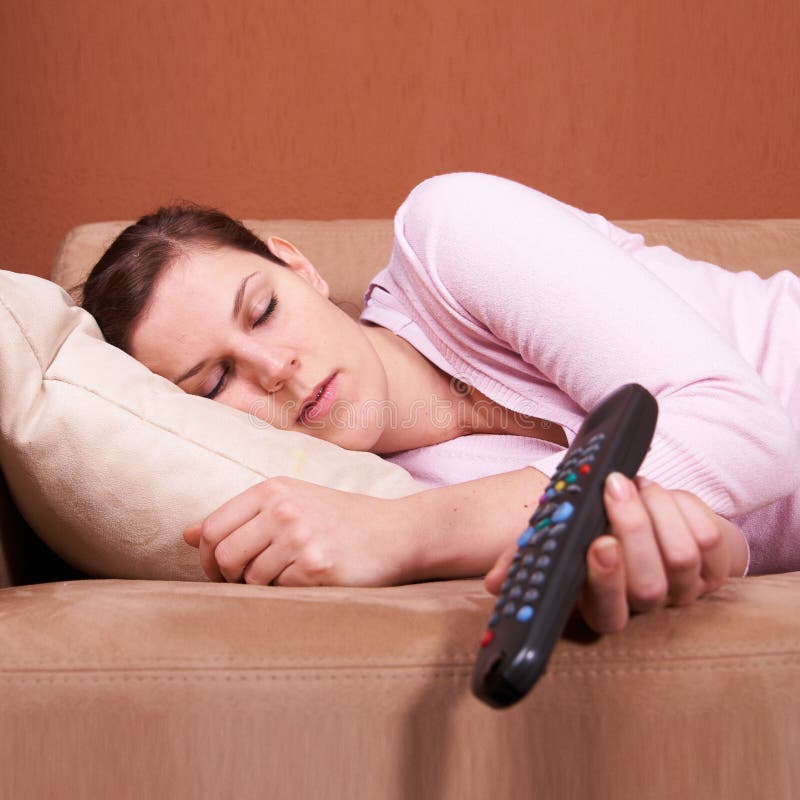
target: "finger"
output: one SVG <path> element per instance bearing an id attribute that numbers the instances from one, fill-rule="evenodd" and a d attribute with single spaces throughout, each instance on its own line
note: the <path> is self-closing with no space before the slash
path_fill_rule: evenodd
<path id="1" fill-rule="evenodd" d="M 215 554 L 216 549 L 223 539 L 258 515 L 260 510 L 261 498 L 258 491 L 259 483 L 227 501 L 201 522 L 201 534 L 199 543 L 200 561 L 206 575 L 213 581 L 224 581 L 225 577 L 218 566 Z"/>
<path id="2" fill-rule="evenodd" d="M 500 556 L 493 567 L 487 574 L 484 579 L 484 585 L 489 592 L 495 595 L 499 595 L 501 587 L 518 548 L 516 543 L 505 550 Z"/>
<path id="3" fill-rule="evenodd" d="M 660 551 L 668 583 L 668 601 L 675 605 L 683 605 L 692 602 L 702 593 L 703 585 L 700 575 L 700 551 L 686 518 L 677 504 L 673 495 L 655 482 L 645 487 L 640 493 L 640 497 L 650 517 Z"/>
<path id="4" fill-rule="evenodd" d="M 281 553 L 277 545 L 273 545 L 267 550 L 256 556 L 247 566 L 244 571 L 243 578 L 244 582 L 251 585 L 302 586 L 319 585 L 310 581 L 307 576 L 300 570 L 292 568 L 295 563 L 290 557 L 288 553 Z"/>
<path id="5" fill-rule="evenodd" d="M 249 564 L 264 551 L 270 551 L 272 542 L 268 534 L 270 522 L 267 518 L 266 514 L 262 512 L 226 536 L 216 547 L 213 554 L 218 569 L 227 582 L 240 582 L 244 580 L 244 571 Z"/>
<path id="6" fill-rule="evenodd" d="M 263 483 L 253 486 L 238 495 L 231 498 L 204 519 L 202 523 L 203 536 L 216 540 L 216 544 L 229 533 L 245 524 L 259 513 L 264 503 L 264 491 Z"/>
<path id="7" fill-rule="evenodd" d="M 206 539 L 201 537 L 199 543 L 199 552 L 201 565 L 209 580 L 216 582 L 224 582 L 224 578 L 217 565 L 214 556 L 214 552 L 215 546 Z"/>
<path id="8" fill-rule="evenodd" d="M 608 633 L 622 630 L 627 623 L 629 617 L 624 568 L 620 544 L 614 537 L 605 535 L 597 538 L 590 547 L 587 553 L 587 577 L 579 597 L 578 606 L 580 612 L 589 627 L 599 633 Z"/>
<path id="9" fill-rule="evenodd" d="M 183 537 L 186 543 L 191 546 L 197 548 L 199 547 L 201 532 L 201 523 L 197 523 L 183 531 Z"/>
<path id="10" fill-rule="evenodd" d="M 693 495 L 685 492 L 673 492 L 674 499 L 687 522 L 697 545 L 700 555 L 700 577 L 704 584 L 704 592 L 710 592 L 722 585 L 730 573 L 730 553 L 722 531 L 717 523 L 713 514 L 709 514 L 704 508 L 701 501 Z"/>
<path id="11" fill-rule="evenodd" d="M 619 472 L 609 474 L 604 486 L 604 502 L 610 525 L 610 531 L 621 543 L 625 576 L 626 577 L 628 602 L 631 610 L 644 611 L 664 605 L 667 597 L 668 586 L 659 548 L 649 515 L 632 481 Z"/>

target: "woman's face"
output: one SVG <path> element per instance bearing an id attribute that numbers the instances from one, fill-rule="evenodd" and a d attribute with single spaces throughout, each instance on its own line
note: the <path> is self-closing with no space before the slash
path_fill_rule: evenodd
<path id="1" fill-rule="evenodd" d="M 131 339 L 132 355 L 152 370 L 192 394 L 210 397 L 282 429 L 300 431 L 354 450 L 372 450 L 381 434 L 380 417 L 369 410 L 387 399 L 387 378 L 382 361 L 362 326 L 329 300 L 328 287 L 308 260 L 288 242 L 273 238 L 268 241 L 271 251 L 289 264 L 284 267 L 254 254 L 230 248 L 196 248 L 167 268 L 157 280 L 149 307 L 134 327 Z"/>

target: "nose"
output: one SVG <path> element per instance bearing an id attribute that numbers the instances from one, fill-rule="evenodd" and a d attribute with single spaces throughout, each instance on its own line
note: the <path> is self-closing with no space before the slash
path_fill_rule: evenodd
<path id="1" fill-rule="evenodd" d="M 267 393 L 274 393 L 283 388 L 286 383 L 297 369 L 299 362 L 293 349 L 286 347 L 263 346 L 248 346 L 242 356 L 239 368 L 245 378 L 250 380 Z"/>

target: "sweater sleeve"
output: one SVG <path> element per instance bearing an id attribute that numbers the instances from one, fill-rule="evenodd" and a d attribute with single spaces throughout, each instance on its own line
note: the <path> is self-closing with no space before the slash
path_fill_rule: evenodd
<path id="1" fill-rule="evenodd" d="M 620 385 L 634 380 L 648 388 L 659 401 L 659 420 L 654 443 L 640 472 L 667 487 L 691 490 L 723 516 L 738 516 L 793 492 L 800 481 L 800 456 L 791 419 L 755 370 L 685 301 L 612 238 L 611 226 L 536 191 L 515 182 L 486 175 L 465 173 L 435 177 L 417 186 L 396 215 L 396 245 L 409 281 L 428 284 L 416 292 L 428 315 L 455 313 L 488 332 L 534 367 L 585 412 Z M 539 468 L 550 474 L 552 457 Z"/>

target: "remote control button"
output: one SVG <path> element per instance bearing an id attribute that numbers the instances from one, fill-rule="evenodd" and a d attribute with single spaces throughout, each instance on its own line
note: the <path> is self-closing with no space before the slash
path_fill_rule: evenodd
<path id="1" fill-rule="evenodd" d="M 518 585 L 514 585 L 510 590 L 507 596 L 511 599 L 518 599 L 522 594 L 522 588 Z"/>
<path id="2" fill-rule="evenodd" d="M 545 493 L 540 496 L 539 501 L 538 500 L 539 505 L 543 505 L 549 500 L 548 495 Z"/>
<path id="3" fill-rule="evenodd" d="M 533 586 L 539 586 L 543 584 L 545 580 L 546 576 L 544 572 L 540 571 L 536 571 L 531 575 L 530 582 Z"/>
<path id="4" fill-rule="evenodd" d="M 503 616 L 513 616 L 516 612 L 516 605 L 512 602 L 508 602 L 503 609 Z"/>
<path id="5" fill-rule="evenodd" d="M 494 637 L 494 633 L 491 629 L 487 629 L 482 638 L 480 644 L 481 647 L 485 647 L 489 645 L 492 641 Z"/>
<path id="6" fill-rule="evenodd" d="M 558 481 L 554 486 L 555 490 L 558 492 L 562 491 L 565 488 L 566 484 L 562 481 Z"/>
<path id="7" fill-rule="evenodd" d="M 536 558 L 534 554 L 530 553 L 526 553 L 521 562 L 524 567 L 530 567 L 534 562 Z"/>
<path id="8" fill-rule="evenodd" d="M 537 602 L 540 597 L 540 591 L 534 588 L 527 590 L 523 596 L 523 601 L 527 603 L 533 603 Z"/>
<path id="9" fill-rule="evenodd" d="M 590 453 L 580 460 L 582 463 L 586 463 L 593 462 L 595 459 L 595 455 L 594 453 Z"/>
<path id="10" fill-rule="evenodd" d="M 578 470 L 581 475 L 585 475 L 590 473 L 591 471 L 591 467 L 590 465 L 585 463 Z"/>
<path id="11" fill-rule="evenodd" d="M 505 596 L 501 594 L 501 595 L 498 599 L 494 607 L 495 611 L 500 611 L 501 609 L 504 605 L 506 601 L 506 600 Z"/>
<path id="12" fill-rule="evenodd" d="M 548 489 L 545 493 L 545 495 L 548 499 L 552 499 L 556 494 L 555 490 L 551 488 L 552 489 Z"/>
<path id="13" fill-rule="evenodd" d="M 566 531 L 568 526 L 564 523 L 559 523 L 550 528 L 548 532 L 548 536 L 552 538 L 558 537 Z"/>
<path id="14" fill-rule="evenodd" d="M 547 555 L 541 555 L 536 562 L 536 566 L 541 569 L 545 569 L 550 566 L 551 562 L 551 558 Z"/>
<path id="15" fill-rule="evenodd" d="M 558 508 L 552 516 L 552 520 L 555 522 L 563 522 L 570 518 L 574 512 L 574 506 L 569 502 L 565 500 Z"/>
<path id="16" fill-rule="evenodd" d="M 517 545 L 520 547 L 525 547 L 530 541 L 533 537 L 535 533 L 535 529 L 529 526 L 520 536 L 517 541 Z"/>
<path id="17" fill-rule="evenodd" d="M 513 583 L 511 579 L 507 578 L 506 579 L 501 586 L 501 593 L 505 594 L 511 587 Z"/>
<path id="18" fill-rule="evenodd" d="M 548 538 L 543 544 L 541 548 L 543 552 L 552 552 L 556 549 L 558 545 L 557 540 L 552 538 Z"/>
<path id="19" fill-rule="evenodd" d="M 496 626 L 499 621 L 500 621 L 501 617 L 496 611 L 491 616 L 488 622 L 488 626 L 492 627 Z"/>
<path id="20" fill-rule="evenodd" d="M 516 619 L 521 622 L 526 622 L 530 620 L 534 615 L 534 611 L 532 607 L 526 605 L 521 607 L 517 613 Z"/>
<path id="21" fill-rule="evenodd" d="M 577 479 L 577 475 L 573 472 L 571 472 L 566 476 L 565 481 L 568 485 L 571 484 L 575 483 Z"/>
<path id="22" fill-rule="evenodd" d="M 605 439 L 605 433 L 601 431 L 596 433 L 590 438 L 589 443 L 590 444 L 601 441 Z"/>
<path id="23" fill-rule="evenodd" d="M 527 581 L 529 573 L 526 569 L 520 569 L 516 576 L 516 581 L 521 583 Z"/>
<path id="24" fill-rule="evenodd" d="M 514 555 L 512 559 L 512 563 L 516 563 L 521 560 L 523 554 L 519 551 L 517 551 Z"/>
<path id="25" fill-rule="evenodd" d="M 550 517 L 546 517 L 537 523 L 535 527 L 536 531 L 539 531 L 547 527 L 552 523 Z"/>
<path id="26" fill-rule="evenodd" d="M 580 485 L 576 483 L 571 485 L 567 487 L 566 491 L 568 494 L 575 495 L 579 494 L 583 491 Z"/>

